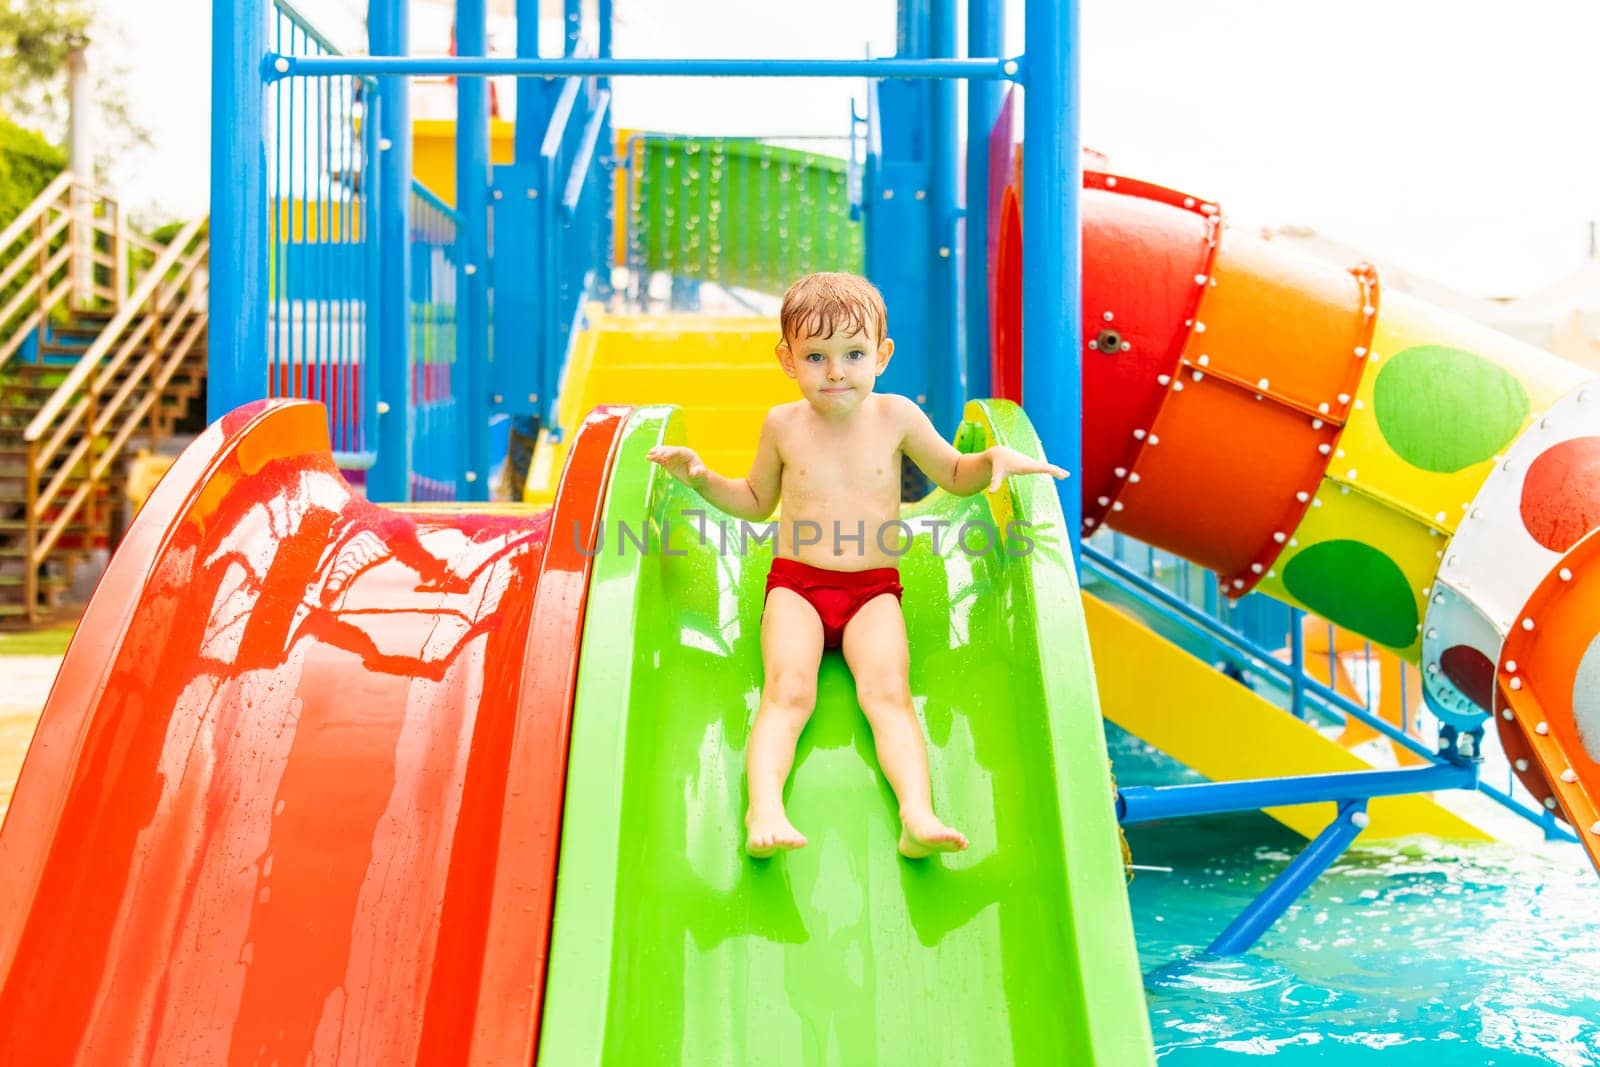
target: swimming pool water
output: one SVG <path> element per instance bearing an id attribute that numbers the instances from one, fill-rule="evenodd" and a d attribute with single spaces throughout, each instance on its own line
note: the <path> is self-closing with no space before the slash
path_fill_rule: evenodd
<path id="1" fill-rule="evenodd" d="M 1600 1064 L 1600 880 L 1577 846 L 1553 844 L 1535 850 L 1497 844 L 1464 846 L 1425 839 L 1358 846 L 1345 854 L 1246 955 L 1207 958 L 1203 950 L 1305 843 L 1264 815 L 1251 813 L 1140 824 L 1127 830 L 1136 863 L 1173 868 L 1172 872 L 1140 871 L 1129 890 L 1158 1057 L 1163 1066 L 1227 1063 L 1269 1055 L 1275 1064 L 1473 1065 Z M 1197 780 L 1192 774 L 1113 726 L 1107 736 L 1121 785 Z"/>

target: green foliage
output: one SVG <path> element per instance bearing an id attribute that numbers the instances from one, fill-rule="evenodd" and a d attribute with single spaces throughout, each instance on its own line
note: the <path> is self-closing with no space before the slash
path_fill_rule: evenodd
<path id="1" fill-rule="evenodd" d="M 0 0 L 0 58 L 0 100 L 9 110 L 26 114 L 37 106 L 39 95 L 47 100 L 52 93 L 64 90 L 64 74 L 67 55 L 74 48 L 86 44 L 92 16 L 88 7 L 79 0 Z"/>
<path id="2" fill-rule="evenodd" d="M 134 149 L 148 145 L 151 135 L 130 113 L 122 87 L 130 76 L 126 68 L 108 60 L 108 49 L 93 47 L 93 40 L 115 37 L 116 29 L 102 21 L 88 0 L 0 0 L 0 115 L 40 129 L 50 139 L 65 140 L 68 116 L 67 58 L 74 49 L 87 47 L 91 96 L 96 114 L 94 126 L 99 130 L 95 164 L 96 173 L 102 175 L 108 163 Z"/>
<path id="3" fill-rule="evenodd" d="M 65 153 L 38 134 L 0 116 L 0 230 L 11 222 L 65 166 Z"/>

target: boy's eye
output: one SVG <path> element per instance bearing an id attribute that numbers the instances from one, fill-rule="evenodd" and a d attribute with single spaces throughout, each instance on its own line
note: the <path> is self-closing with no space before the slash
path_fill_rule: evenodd
<path id="1" fill-rule="evenodd" d="M 810 353 L 805 357 L 808 362 L 821 362 L 825 358 L 819 353 Z"/>
<path id="2" fill-rule="evenodd" d="M 858 349 L 856 350 L 851 350 L 848 357 L 852 360 L 858 360 L 864 357 L 864 352 Z"/>

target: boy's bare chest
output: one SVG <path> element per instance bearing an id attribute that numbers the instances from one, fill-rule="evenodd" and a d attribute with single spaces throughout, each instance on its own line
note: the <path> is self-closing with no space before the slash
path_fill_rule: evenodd
<path id="1" fill-rule="evenodd" d="M 782 495 L 789 498 L 838 495 L 884 497 L 898 501 L 901 476 L 898 442 L 881 435 L 799 436 L 783 450 Z"/>

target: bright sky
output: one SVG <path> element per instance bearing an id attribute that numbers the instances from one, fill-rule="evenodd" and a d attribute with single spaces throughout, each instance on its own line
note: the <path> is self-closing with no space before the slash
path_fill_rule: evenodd
<path id="1" fill-rule="evenodd" d="M 1600 217 L 1600 142 L 1589 121 L 1600 101 L 1600 67 L 1592 56 L 1600 35 L 1600 6 L 1588 0 L 1342 0 L 1318 4 L 1271 0 L 1082 0 L 1084 142 L 1108 154 L 1115 170 L 1219 200 L 1232 220 L 1254 224 L 1300 223 L 1469 292 L 1502 296 L 1535 290 L 1577 266 L 1587 252 L 1587 220 Z M 123 187 L 148 214 L 166 217 L 205 209 L 207 194 L 210 0 L 99 0 L 122 27 L 131 101 L 157 138 L 157 149 L 129 165 Z M 860 56 L 893 52 L 894 0 L 616 0 L 618 55 Z M 617 84 L 618 123 L 695 132 L 841 132 L 857 82 L 630 81 Z M 361 0 L 306 0 L 298 6 L 341 40 L 361 42 Z M 1022 50 L 1021 17 L 1013 15 L 1012 51 Z M 417 30 L 439 24 L 418 11 Z"/>

